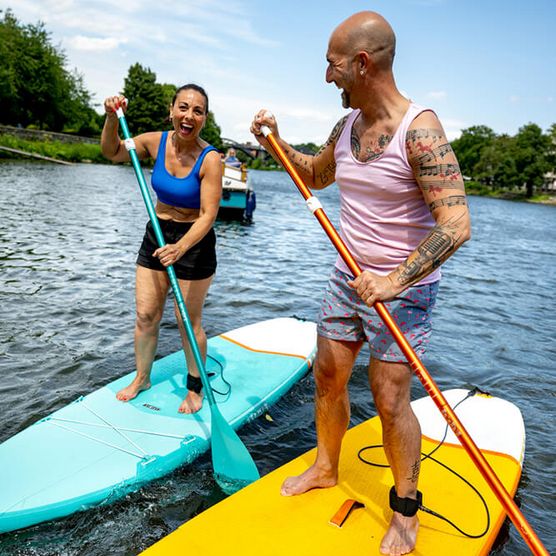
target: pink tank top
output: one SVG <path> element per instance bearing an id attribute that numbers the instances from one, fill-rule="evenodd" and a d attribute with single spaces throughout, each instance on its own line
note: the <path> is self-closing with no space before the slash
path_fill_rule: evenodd
<path id="1" fill-rule="evenodd" d="M 353 124 L 361 111 L 355 110 L 349 115 L 335 148 L 336 171 L 335 178 L 340 190 L 340 235 L 362 270 L 369 270 L 380 275 L 387 275 L 406 260 L 436 224 L 418 186 L 407 158 L 406 147 L 406 133 L 412 121 L 422 112 L 429 109 L 411 103 L 394 136 L 382 155 L 369 162 L 360 162 L 353 155 L 351 148 L 351 134 Z M 415 285 L 431 283 L 440 279 L 440 269 L 438 268 Z M 339 255 L 335 266 L 344 273 L 352 274 Z"/>

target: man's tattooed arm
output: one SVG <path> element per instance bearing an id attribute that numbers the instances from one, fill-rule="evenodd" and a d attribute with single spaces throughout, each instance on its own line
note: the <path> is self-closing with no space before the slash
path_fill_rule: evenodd
<path id="1" fill-rule="evenodd" d="M 315 188 L 320 189 L 326 187 L 335 181 L 335 176 L 336 164 L 334 154 L 335 145 L 344 128 L 348 116 L 346 115 L 336 123 L 329 137 L 326 142 L 316 154 L 313 161 L 314 173 L 314 178 L 313 182 Z"/>
<path id="2" fill-rule="evenodd" d="M 420 188 L 423 198 L 436 222 L 436 224 L 411 255 L 389 276 L 400 291 L 418 282 L 431 273 L 443 263 L 466 241 L 470 238 L 470 221 L 463 180 L 456 157 L 435 115 L 430 111 L 419 116 L 413 123 L 418 123 L 416 128 L 408 131 L 406 137 L 406 149 L 409 161 L 413 169 L 414 177 Z"/>
<path id="3" fill-rule="evenodd" d="M 419 245 L 416 250 L 397 270 L 395 277 L 397 283 L 401 286 L 407 287 L 417 282 L 429 274 L 441 265 L 444 261 L 450 257 L 463 242 L 462 236 L 463 232 L 461 224 L 465 215 L 458 215 L 442 223 L 438 223 L 429 234 Z"/>
<path id="4" fill-rule="evenodd" d="M 321 189 L 333 183 L 335 179 L 335 172 L 336 166 L 334 156 L 334 150 L 336 142 L 344 127 L 347 115 L 335 124 L 335 126 L 326 142 L 315 155 L 304 154 L 296 150 L 290 145 L 280 138 L 279 143 L 287 157 L 298 173 L 301 178 L 308 187 L 316 189 Z M 279 162 L 278 157 L 272 156 Z"/>

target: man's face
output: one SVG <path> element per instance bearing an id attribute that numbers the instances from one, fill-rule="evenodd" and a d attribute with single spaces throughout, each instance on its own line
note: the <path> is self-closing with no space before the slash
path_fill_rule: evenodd
<path id="1" fill-rule="evenodd" d="M 354 81 L 354 70 L 353 61 L 350 56 L 338 50 L 337 42 L 333 37 L 330 42 L 326 57 L 328 64 L 326 71 L 326 82 L 333 83 L 340 89 L 342 89 L 341 98 L 342 96 L 342 105 L 345 109 L 350 107 L 350 96 Z"/>

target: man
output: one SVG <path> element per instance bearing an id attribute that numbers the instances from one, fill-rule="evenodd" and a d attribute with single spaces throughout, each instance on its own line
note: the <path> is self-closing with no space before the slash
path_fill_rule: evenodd
<path id="1" fill-rule="evenodd" d="M 341 258 L 337 261 L 321 306 L 318 327 L 318 351 L 315 364 L 317 451 L 315 463 L 300 476 L 288 478 L 281 487 L 282 495 L 299 495 L 313 488 L 331 487 L 337 483 L 341 442 L 349 422 L 349 402 L 347 388 L 353 365 L 365 340 L 370 347 L 369 380 L 376 407 L 382 423 L 384 449 L 393 474 L 395 487 L 392 519 L 379 548 L 383 554 L 398 555 L 411 552 L 415 546 L 418 528 L 417 509 L 417 487 L 420 465 L 420 426 L 410 407 L 411 369 L 388 331 L 371 308 L 376 301 L 383 301 L 418 355 L 422 357 L 431 332 L 430 318 L 440 277 L 439 266 L 470 238 L 470 221 L 462 177 L 454 154 L 436 114 L 407 100 L 397 89 L 392 72 L 395 44 L 394 32 L 384 18 L 373 12 L 359 12 L 341 23 L 331 35 L 327 53 L 326 81 L 340 87 L 344 107 L 354 110 L 338 122 L 324 146 L 314 157 L 300 153 L 280 138 L 274 117 L 262 109 L 255 117 L 251 129 L 261 144 L 272 151 L 261 132 L 261 124 L 269 127 L 306 184 L 318 190 L 336 182 L 340 189 L 342 238 L 364 272 L 354 280 Z"/>

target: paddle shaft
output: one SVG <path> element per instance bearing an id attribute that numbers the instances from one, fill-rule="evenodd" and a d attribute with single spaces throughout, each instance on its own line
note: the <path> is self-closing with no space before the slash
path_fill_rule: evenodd
<path id="1" fill-rule="evenodd" d="M 378 301 L 372 306 L 386 325 L 406 358 L 409 364 L 440 411 L 450 427 L 508 514 L 510 518 L 535 556 L 549 556 L 548 552 L 507 491 L 498 477 L 468 433 L 463 425 L 452 409 L 425 367 L 382 302 Z M 268 128 L 262 126 L 263 133 L 280 161 L 294 182 L 306 202 L 308 207 L 321 225 L 336 249 L 352 273 L 356 278 L 363 272 L 328 218 L 317 198 L 313 196 L 285 154 L 282 148 Z"/>
<path id="2" fill-rule="evenodd" d="M 196 365 L 200 375 L 205 393 L 212 410 L 216 407 L 214 395 L 206 373 L 205 366 L 183 298 L 175 272 L 174 267 L 171 265 L 166 268 L 169 279 L 182 320 L 190 347 L 192 351 Z M 159 247 L 164 247 L 166 244 L 149 192 L 140 164 L 133 139 L 132 140 L 122 108 L 118 108 L 116 112 L 125 140 L 125 144 L 131 159 L 132 164 L 140 187 L 141 192 Z"/>

